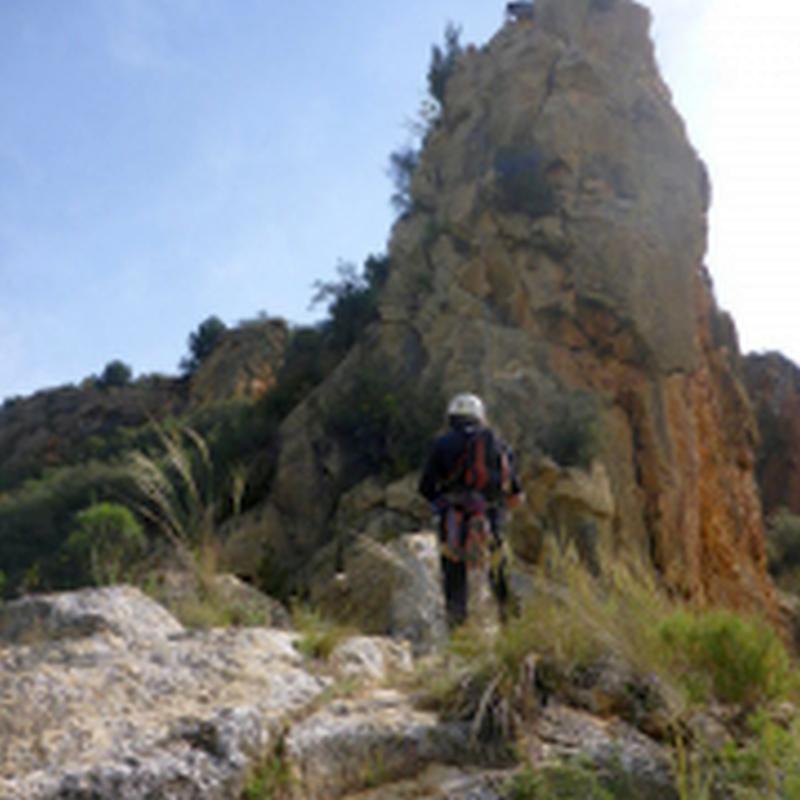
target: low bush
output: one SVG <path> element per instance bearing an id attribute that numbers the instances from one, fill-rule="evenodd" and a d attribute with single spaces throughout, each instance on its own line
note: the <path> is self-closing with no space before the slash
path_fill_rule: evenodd
<path id="1" fill-rule="evenodd" d="M 614 796 L 603 787 L 594 769 L 578 760 L 573 760 L 547 766 L 537 771 L 527 768 L 519 772 L 505 787 L 503 796 L 509 800 L 613 800 Z"/>
<path id="2" fill-rule="evenodd" d="M 144 554 L 147 543 L 141 524 L 127 507 L 111 502 L 94 503 L 76 515 L 75 522 L 76 526 L 67 541 L 67 549 L 75 555 L 95 585 L 102 586 L 116 583 L 124 579 L 134 562 Z"/>
<path id="3" fill-rule="evenodd" d="M 107 364 L 98 380 L 98 385 L 102 388 L 122 387 L 130 384 L 133 373 L 131 367 L 120 360 L 114 360 Z"/>
<path id="4" fill-rule="evenodd" d="M 658 631 L 670 669 L 687 691 L 692 702 L 707 702 L 716 701 L 753 707 L 781 696 L 790 684 L 791 664 L 786 649 L 775 631 L 763 621 L 745 618 L 727 610 L 690 611 L 681 609 L 673 612 L 659 624 Z"/>
<path id="5" fill-rule="evenodd" d="M 303 606 L 296 605 L 292 610 L 292 622 L 300 637 L 295 646 L 305 658 L 317 660 L 327 660 L 337 645 L 354 634 L 354 630 L 324 617 L 319 611 Z"/>
<path id="6" fill-rule="evenodd" d="M 542 405 L 534 426 L 534 434 L 536 443 L 540 450 L 562 466 L 577 466 L 586 468 L 599 453 L 602 446 L 602 435 L 600 421 L 600 402 L 591 392 L 579 391 L 566 391 Z"/>
<path id="7" fill-rule="evenodd" d="M 441 425 L 444 400 L 438 388 L 420 386 L 412 382 L 393 377 L 383 365 L 365 365 L 331 406 L 326 421 L 327 430 L 346 444 L 346 451 L 352 456 L 354 480 L 369 474 L 379 474 L 388 479 L 398 478 L 424 463 L 433 437 Z"/>
<path id="8" fill-rule="evenodd" d="M 544 171 L 544 157 L 534 144 L 527 147 L 506 147 L 499 150 L 493 158 L 500 204 L 503 211 L 525 214 L 533 218 L 544 216 L 553 213 L 555 209 L 555 197 Z"/>
<path id="9" fill-rule="evenodd" d="M 296 782 L 286 752 L 284 739 L 281 737 L 272 751 L 256 768 L 250 776 L 242 792 L 242 800 L 291 800 L 295 795 L 293 788 Z"/>
<path id="10" fill-rule="evenodd" d="M 770 571 L 775 578 L 789 582 L 794 586 L 798 584 L 797 574 L 800 569 L 800 515 L 795 514 L 785 508 L 781 508 L 769 517 L 767 528 L 767 549 Z"/>

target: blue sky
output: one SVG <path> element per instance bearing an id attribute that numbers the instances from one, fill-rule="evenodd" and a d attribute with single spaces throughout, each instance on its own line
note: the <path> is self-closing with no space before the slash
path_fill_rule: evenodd
<path id="1" fill-rule="evenodd" d="M 502 23 L 503 2 L 432 0 L 282 3 L 264 0 L 0 0 L 0 350 L 0 398 L 80 380 L 120 357 L 137 372 L 175 372 L 190 332 L 211 313 L 231 324 L 264 310 L 299 322 L 314 317 L 307 308 L 314 279 L 331 277 L 340 258 L 357 262 L 384 248 L 393 216 L 386 166 L 389 152 L 409 140 L 407 126 L 423 99 L 431 43 L 440 40 L 448 19 L 462 25 L 462 41 L 484 43 Z M 746 347 L 778 347 L 800 360 L 800 338 L 794 333 L 800 278 L 796 277 L 797 180 L 793 180 L 800 120 L 797 49 L 800 18 L 789 0 L 766 0 L 748 12 L 729 0 L 653 0 L 659 58 L 696 145 L 709 163 L 715 187 L 715 213 L 710 260 L 722 303 L 734 312 Z M 777 284 L 787 308 L 785 319 L 766 289 Z M 778 279 L 766 277 L 774 262 L 785 263 Z"/>

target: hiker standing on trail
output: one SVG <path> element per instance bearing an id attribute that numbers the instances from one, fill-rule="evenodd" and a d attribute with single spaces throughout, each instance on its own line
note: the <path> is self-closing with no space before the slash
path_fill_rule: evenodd
<path id="1" fill-rule="evenodd" d="M 448 622 L 453 627 L 463 623 L 467 618 L 468 569 L 484 566 L 491 555 L 489 575 L 492 588 L 502 612 L 509 597 L 502 548 L 502 525 L 505 508 L 517 504 L 522 495 L 515 471 L 511 449 L 488 427 L 483 401 L 474 394 L 457 394 L 450 402 L 447 411 L 449 430 L 435 441 L 419 484 L 419 491 L 433 506 L 439 517 L 439 534 L 444 591 Z"/>

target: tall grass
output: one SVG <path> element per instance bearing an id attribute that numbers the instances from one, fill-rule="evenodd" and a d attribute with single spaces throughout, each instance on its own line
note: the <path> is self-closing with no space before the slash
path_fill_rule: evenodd
<path id="1" fill-rule="evenodd" d="M 138 492 L 137 511 L 163 534 L 171 545 L 180 563 L 193 577 L 196 583 L 183 599 L 172 604 L 174 613 L 189 627 L 208 628 L 253 621 L 253 616 L 227 600 L 216 581 L 219 571 L 220 543 L 216 533 L 216 524 L 223 507 L 238 513 L 246 486 L 246 473 L 240 468 L 234 470 L 230 477 L 230 497 L 220 496 L 215 487 L 214 466 L 208 445 L 202 436 L 189 427 L 168 430 L 158 427 L 159 450 L 155 453 L 136 451 L 130 456 L 129 467 L 131 477 Z M 158 589 L 154 588 L 152 593 L 159 599 Z"/>
<path id="2" fill-rule="evenodd" d="M 657 711 L 661 731 L 678 730 L 687 713 L 706 704 L 737 704 L 743 711 L 785 697 L 798 682 L 780 636 L 768 626 L 727 611 L 689 609 L 668 597 L 645 571 L 621 564 L 608 568 L 602 577 L 596 578 L 566 556 L 538 576 L 519 616 L 507 624 L 494 639 L 472 628 L 453 635 L 449 652 L 423 676 L 425 702 L 451 716 L 472 721 L 475 735 L 513 736 L 522 721 L 534 711 L 542 695 L 550 693 L 572 698 L 586 676 L 604 669 L 622 679 L 603 687 L 603 691 L 634 692 L 615 701 L 621 713 L 631 713 L 633 723 Z"/>
<path id="3" fill-rule="evenodd" d="M 198 557 L 202 546 L 213 538 L 216 506 L 213 494 L 213 465 L 208 447 L 204 439 L 192 429 L 185 427 L 173 431 L 158 428 L 160 452 L 155 455 L 136 450 L 131 454 L 129 464 L 130 473 L 141 499 L 137 506 L 138 511 L 166 536 L 185 565 L 195 571 L 199 569 Z"/>

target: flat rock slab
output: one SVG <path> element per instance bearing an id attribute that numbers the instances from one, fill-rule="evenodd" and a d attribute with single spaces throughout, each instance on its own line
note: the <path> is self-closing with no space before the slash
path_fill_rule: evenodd
<path id="1" fill-rule="evenodd" d="M 154 602 L 136 588 L 128 586 L 114 586 L 103 588 L 61 593 L 28 596 L 0 607 L 0 644 L 22 644 L 68 638 L 83 638 L 98 634 L 120 637 L 130 647 L 144 646 L 163 641 L 184 630 L 180 623 L 160 605 Z"/>
<path id="2" fill-rule="evenodd" d="M 429 767 L 422 773 L 414 778 L 347 795 L 345 800 L 503 800 L 504 796 L 503 790 L 514 773 L 506 771 L 469 771 L 457 767 L 436 764 Z"/>
<path id="3" fill-rule="evenodd" d="M 556 704 L 546 708 L 535 722 L 531 749 L 532 763 L 544 764 L 575 758 L 587 760 L 600 770 L 614 775 L 628 787 L 633 796 L 657 800 L 677 800 L 672 778 L 671 763 L 666 749 L 628 724 L 616 719 L 601 719 L 584 712 Z"/>
<path id="4" fill-rule="evenodd" d="M 417 773 L 427 765 L 435 762 L 454 763 L 466 761 L 470 755 L 467 729 L 462 726 L 442 724 L 435 715 L 415 709 L 407 697 L 393 690 L 377 690 L 358 700 L 343 700 L 332 703 L 292 728 L 286 741 L 286 751 L 303 789 L 303 800 L 329 800 L 366 787 L 382 785 Z"/>

